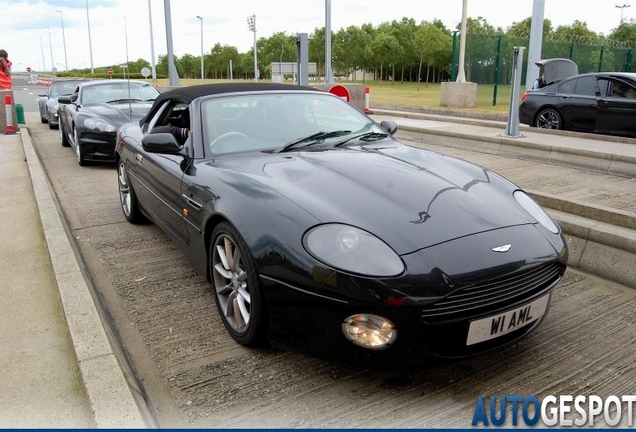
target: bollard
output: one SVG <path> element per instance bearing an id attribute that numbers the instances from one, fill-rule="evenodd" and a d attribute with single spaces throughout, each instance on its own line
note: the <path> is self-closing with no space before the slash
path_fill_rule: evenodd
<path id="1" fill-rule="evenodd" d="M 16 110 L 16 118 L 18 123 L 21 124 L 26 124 L 25 119 L 24 113 L 24 109 L 22 105 L 20 104 L 16 104 L 15 108 Z"/>
<path id="2" fill-rule="evenodd" d="M 14 127 L 13 128 L 12 109 L 12 99 L 11 95 L 7 94 L 4 99 L 5 103 L 6 113 L 6 124 L 7 124 L 6 128 L 5 135 L 10 134 L 15 134 Z"/>
<path id="3" fill-rule="evenodd" d="M 370 89 L 367 85 L 365 88 L 364 105 L 364 113 L 366 114 L 370 114 L 370 107 L 369 103 L 370 99 Z"/>

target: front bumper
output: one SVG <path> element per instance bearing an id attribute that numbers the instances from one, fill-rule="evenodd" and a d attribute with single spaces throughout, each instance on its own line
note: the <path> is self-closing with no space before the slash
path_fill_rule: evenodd
<path id="1" fill-rule="evenodd" d="M 495 318 L 503 313 L 521 309 L 538 299 L 548 296 L 562 278 L 566 269 L 567 247 L 562 235 L 540 234 L 544 230 L 532 225 L 522 225 L 474 235 L 448 242 L 402 256 L 407 268 L 406 273 L 396 278 L 381 279 L 359 277 L 325 269 L 311 273 L 314 279 L 322 284 L 317 288 L 276 278 L 275 271 L 261 276 L 271 316 L 270 339 L 274 345 L 296 347 L 324 356 L 367 363 L 372 366 L 418 365 L 430 358 L 462 358 L 497 349 L 514 342 L 531 332 L 545 319 L 550 303 L 536 321 L 510 328 L 510 332 L 473 344 L 468 344 L 468 334 L 471 322 L 486 318 Z M 372 350 L 355 345 L 343 335 L 341 328 L 346 318 L 356 314 L 372 314 L 388 319 L 396 326 L 398 336 L 393 345 L 381 350 Z M 490 247 L 505 244 L 506 238 L 513 246 L 506 254 L 490 251 Z"/>
<path id="2" fill-rule="evenodd" d="M 115 162 L 115 148 L 116 132 L 97 132 L 84 130 L 82 131 L 78 131 L 80 144 L 85 159 L 90 161 L 111 162 Z"/>

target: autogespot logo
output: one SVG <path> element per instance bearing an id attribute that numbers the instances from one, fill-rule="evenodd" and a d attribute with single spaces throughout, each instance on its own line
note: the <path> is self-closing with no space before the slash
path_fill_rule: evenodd
<path id="1" fill-rule="evenodd" d="M 548 395 L 541 400 L 535 396 L 509 395 L 496 396 L 492 395 L 486 400 L 480 395 L 477 400 L 471 426 L 535 426 L 540 420 L 545 426 L 572 427 L 594 426 L 598 422 L 602 422 L 608 426 L 618 426 L 624 418 L 628 427 L 634 425 L 634 415 L 633 404 L 636 400 L 636 395 L 609 396 L 604 399 L 598 395 L 582 396 L 562 395 L 558 396 Z M 507 411 L 511 417 L 507 419 Z"/>

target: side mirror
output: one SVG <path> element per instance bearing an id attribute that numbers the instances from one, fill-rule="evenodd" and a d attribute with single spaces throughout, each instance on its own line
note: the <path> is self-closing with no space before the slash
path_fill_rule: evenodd
<path id="1" fill-rule="evenodd" d="M 182 154 L 183 146 L 179 145 L 174 136 L 169 133 L 151 133 L 143 137 L 141 143 L 144 150 L 150 153 L 167 154 Z"/>
<path id="2" fill-rule="evenodd" d="M 381 121 L 380 126 L 384 129 L 391 135 L 392 135 L 396 132 L 397 132 L 398 127 L 396 122 L 392 120 L 385 120 Z"/>
<path id="3" fill-rule="evenodd" d="M 45 94 L 40 94 L 37 96 L 42 97 L 47 97 L 47 96 L 46 92 Z"/>
<path id="4" fill-rule="evenodd" d="M 69 96 L 62 96 L 58 98 L 58 103 L 63 104 L 68 104 L 72 103 L 72 102 Z"/>

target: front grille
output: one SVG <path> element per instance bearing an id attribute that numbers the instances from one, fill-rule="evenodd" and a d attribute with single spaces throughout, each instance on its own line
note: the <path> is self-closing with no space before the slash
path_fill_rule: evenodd
<path id="1" fill-rule="evenodd" d="M 508 305 L 513 305 L 526 299 L 530 299 L 544 293 L 556 284 L 561 278 L 564 271 L 563 266 L 557 263 L 550 263 L 516 275 L 494 279 L 484 284 L 468 286 L 453 293 L 447 297 L 425 307 L 422 312 L 422 317 L 426 323 L 434 323 L 457 320 L 479 315 L 504 308 Z"/>

